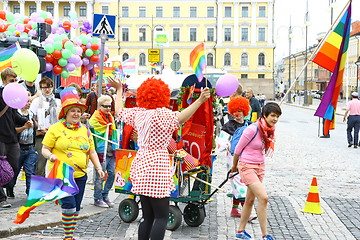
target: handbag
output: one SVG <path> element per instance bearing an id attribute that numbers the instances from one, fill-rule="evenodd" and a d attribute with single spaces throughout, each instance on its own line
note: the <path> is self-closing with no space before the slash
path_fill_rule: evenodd
<path id="1" fill-rule="evenodd" d="M 7 184 L 11 181 L 14 176 L 14 172 L 11 166 L 7 160 L 5 159 L 8 157 L 4 156 L 0 156 L 0 186 L 3 186 Z"/>

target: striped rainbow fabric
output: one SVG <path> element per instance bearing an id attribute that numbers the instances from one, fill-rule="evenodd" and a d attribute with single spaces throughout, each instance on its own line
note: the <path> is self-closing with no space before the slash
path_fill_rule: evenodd
<path id="1" fill-rule="evenodd" d="M 190 65 L 192 68 L 194 72 L 197 77 L 199 82 L 201 82 L 202 81 L 204 76 L 203 71 L 204 70 L 206 66 L 205 51 L 205 47 L 204 43 L 201 43 L 195 47 L 190 54 Z"/>
<path id="2" fill-rule="evenodd" d="M 44 203 L 64 198 L 65 197 L 77 194 L 79 190 L 73 176 L 74 170 L 72 167 L 67 164 L 56 159 L 54 166 L 49 174 L 47 178 L 40 176 L 32 175 L 29 193 L 27 200 L 24 206 L 20 207 L 17 214 L 16 219 L 13 223 L 19 224 L 23 223 L 29 216 L 31 211 L 38 206 Z"/>
<path id="3" fill-rule="evenodd" d="M 314 115 L 325 119 L 324 126 L 324 135 L 328 135 L 330 129 L 334 129 L 335 119 L 335 113 L 340 92 L 343 80 L 344 69 L 346 64 L 347 52 L 349 42 L 351 21 L 351 0 L 347 9 L 344 13 L 334 30 L 328 37 L 313 60 L 317 64 L 332 72 L 333 72 L 321 102 L 318 107 Z"/>
<path id="4" fill-rule="evenodd" d="M 8 67 L 11 67 L 11 59 L 14 53 L 18 50 L 18 46 L 15 43 L 10 46 L 4 49 L 0 52 L 0 71 L 1 71 Z"/>

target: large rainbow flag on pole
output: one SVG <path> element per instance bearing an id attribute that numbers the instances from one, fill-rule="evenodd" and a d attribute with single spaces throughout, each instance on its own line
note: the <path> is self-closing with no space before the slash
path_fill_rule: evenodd
<path id="1" fill-rule="evenodd" d="M 330 129 L 334 129 L 335 121 L 335 113 L 340 92 L 343 80 L 344 69 L 345 67 L 350 34 L 351 16 L 351 0 L 348 6 L 334 30 L 330 33 L 322 46 L 312 61 L 325 68 L 333 73 L 331 77 L 321 102 L 314 115 L 325 119 L 324 126 L 324 135 L 328 135 Z"/>
<path id="2" fill-rule="evenodd" d="M 0 52 L 0 71 L 1 71 L 8 67 L 11 67 L 11 59 L 14 53 L 19 49 L 17 44 L 15 43 L 10 46 L 4 49 Z"/>
<path id="3" fill-rule="evenodd" d="M 44 203 L 64 198 L 65 197 L 77 194 L 79 190 L 73 176 L 74 170 L 72 167 L 67 164 L 56 159 L 53 167 L 47 178 L 40 176 L 32 175 L 31 180 L 29 194 L 26 202 L 24 206 L 20 207 L 17 214 L 16 219 L 14 223 L 20 224 L 24 222 L 29 216 L 31 211 L 38 206 Z"/>
<path id="4" fill-rule="evenodd" d="M 205 51 L 205 47 L 204 43 L 201 43 L 195 47 L 190 54 L 190 65 L 194 71 L 195 75 L 196 75 L 199 82 L 201 82 L 204 76 L 203 71 L 206 67 Z"/>

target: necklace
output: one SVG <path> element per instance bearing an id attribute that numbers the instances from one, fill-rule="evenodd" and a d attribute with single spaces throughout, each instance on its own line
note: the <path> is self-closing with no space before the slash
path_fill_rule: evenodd
<path id="1" fill-rule="evenodd" d="M 65 118 L 63 118 L 59 120 L 66 128 L 73 130 L 79 129 L 81 127 L 81 123 L 80 122 L 73 124 L 66 121 Z"/>

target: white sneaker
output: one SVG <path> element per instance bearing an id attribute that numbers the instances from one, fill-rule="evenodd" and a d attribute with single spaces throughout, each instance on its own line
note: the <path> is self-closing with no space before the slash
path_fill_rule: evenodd
<path id="1" fill-rule="evenodd" d="M 108 208 L 108 205 L 102 200 L 94 200 L 94 205 L 100 207 L 104 208 Z"/>

